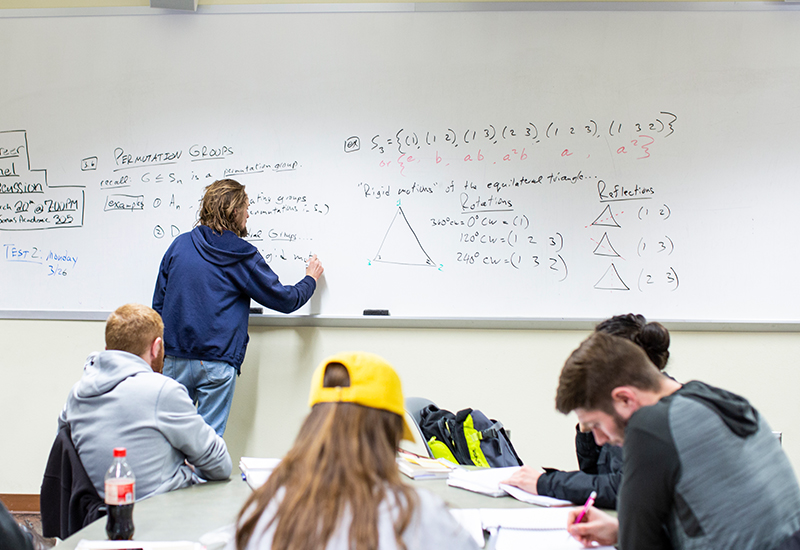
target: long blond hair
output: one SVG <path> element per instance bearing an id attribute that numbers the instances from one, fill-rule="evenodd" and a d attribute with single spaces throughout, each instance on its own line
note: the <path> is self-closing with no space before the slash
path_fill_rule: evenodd
<path id="1" fill-rule="evenodd" d="M 397 508 L 393 529 L 399 548 L 405 549 L 401 536 L 411 521 L 418 499 L 415 491 L 401 481 L 395 459 L 397 446 L 403 433 L 403 418 L 394 413 L 350 403 L 317 403 L 305 420 L 293 446 L 263 486 L 252 493 L 238 516 L 236 538 L 237 549 L 243 550 L 254 535 L 254 531 L 261 515 L 281 488 L 285 489 L 283 497 L 266 529 L 275 524 L 272 550 L 304 550 L 323 549 L 339 525 L 345 513 L 350 517 L 349 545 L 352 550 L 376 550 L 379 544 L 378 526 L 379 506 L 391 493 L 389 501 Z M 350 386 L 347 371 L 341 364 L 329 364 L 324 383 L 325 387 Z"/>

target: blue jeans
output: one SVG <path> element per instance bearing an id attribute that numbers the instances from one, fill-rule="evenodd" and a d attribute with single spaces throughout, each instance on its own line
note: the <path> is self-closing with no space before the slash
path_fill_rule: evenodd
<path id="1" fill-rule="evenodd" d="M 188 391 L 190 399 L 197 405 L 198 412 L 203 418 L 215 431 L 218 435 L 222 436 L 225 430 L 232 402 L 235 387 L 237 372 L 233 366 L 223 361 L 211 361 L 187 359 L 170 356 L 165 356 L 164 361 L 163 374 L 174 379 L 184 385 Z"/>

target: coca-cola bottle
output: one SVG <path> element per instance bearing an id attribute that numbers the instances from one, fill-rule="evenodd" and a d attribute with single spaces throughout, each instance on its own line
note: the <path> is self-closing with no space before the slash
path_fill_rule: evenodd
<path id="1" fill-rule="evenodd" d="M 135 498 L 135 477 L 126 460 L 126 448 L 120 447 L 113 450 L 114 461 L 105 476 L 105 501 L 107 509 L 107 519 L 106 532 L 109 540 L 132 540 L 134 535 L 133 510 Z"/>

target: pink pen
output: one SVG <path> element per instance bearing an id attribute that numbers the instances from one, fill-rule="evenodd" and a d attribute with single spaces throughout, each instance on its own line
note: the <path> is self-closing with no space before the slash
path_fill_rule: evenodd
<path id="1" fill-rule="evenodd" d="M 596 491 L 592 491 L 585 503 L 581 511 L 574 522 L 575 525 L 581 522 L 588 510 L 594 503 L 595 499 L 597 495 Z"/>

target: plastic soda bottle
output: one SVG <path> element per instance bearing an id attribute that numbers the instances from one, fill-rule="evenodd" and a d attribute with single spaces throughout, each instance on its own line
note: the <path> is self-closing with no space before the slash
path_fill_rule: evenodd
<path id="1" fill-rule="evenodd" d="M 113 450 L 114 461 L 105 476 L 105 502 L 107 509 L 107 519 L 106 532 L 109 540 L 132 540 L 134 535 L 133 508 L 135 500 L 135 477 L 126 460 L 126 448 L 118 447 Z"/>

